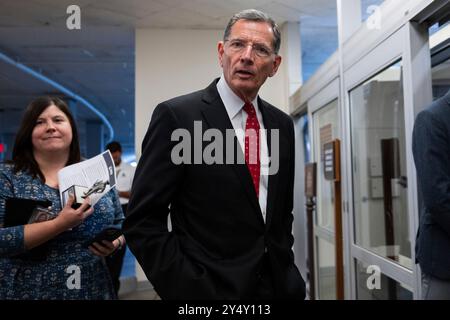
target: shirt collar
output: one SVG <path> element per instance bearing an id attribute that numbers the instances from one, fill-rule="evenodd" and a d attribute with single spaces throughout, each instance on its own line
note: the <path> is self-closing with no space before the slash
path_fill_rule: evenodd
<path id="1" fill-rule="evenodd" d="M 244 101 L 239 97 L 235 94 L 229 86 L 222 74 L 217 84 L 217 89 L 226 109 L 231 120 L 240 112 L 244 105 Z M 256 110 L 258 109 L 257 96 L 256 96 L 252 103 Z"/>

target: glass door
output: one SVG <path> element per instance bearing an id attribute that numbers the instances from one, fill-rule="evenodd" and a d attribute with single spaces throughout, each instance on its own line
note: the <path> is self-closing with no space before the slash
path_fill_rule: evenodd
<path id="1" fill-rule="evenodd" d="M 403 74 L 402 60 L 397 60 L 384 69 L 350 91 L 350 109 L 352 164 L 354 235 L 355 245 L 360 247 L 378 256 L 411 270 L 413 266 L 411 256 L 411 239 L 409 227 L 408 204 L 408 177 L 406 163 L 406 149 L 403 86 L 402 82 Z M 387 281 L 384 290 L 372 290 L 373 298 L 380 298 L 392 300 L 408 297 L 412 299 L 412 293 L 407 286 L 397 286 L 395 281 Z M 358 276 L 364 264 L 362 261 L 354 261 L 357 265 L 357 297 L 361 298 L 361 292 L 367 293 Z M 405 288 L 406 293 L 401 295 L 400 288 Z M 368 298 L 372 295 L 362 295 Z"/>
<path id="2" fill-rule="evenodd" d="M 347 97 L 346 118 L 349 124 L 345 129 L 346 140 L 348 144 L 347 165 L 347 184 L 352 187 L 348 195 L 349 215 L 350 261 L 352 290 L 351 299 L 411 299 L 418 296 L 418 277 L 414 253 L 415 235 L 417 228 L 417 196 L 414 167 L 411 149 L 411 134 L 420 95 L 411 89 L 415 86 L 424 70 L 412 66 L 421 64 L 418 59 L 420 48 L 419 43 L 426 45 L 418 27 L 408 23 L 380 44 L 347 70 L 344 74 Z M 428 94 L 425 86 L 422 98 Z"/>
<path id="3" fill-rule="evenodd" d="M 336 234 L 335 225 L 335 212 L 336 206 L 341 207 L 341 203 L 337 203 L 335 184 L 333 180 L 328 180 L 325 176 L 325 168 L 326 158 L 324 146 L 336 139 L 340 138 L 340 126 L 338 106 L 338 100 L 336 96 L 339 87 L 337 79 L 332 84 L 323 90 L 314 98 L 308 102 L 312 126 L 312 162 L 317 163 L 316 194 L 316 209 L 313 221 L 314 248 L 315 264 L 314 262 L 315 286 L 315 298 L 329 300 L 337 298 L 337 282 L 338 278 L 336 260 L 336 247 L 335 238 Z"/>

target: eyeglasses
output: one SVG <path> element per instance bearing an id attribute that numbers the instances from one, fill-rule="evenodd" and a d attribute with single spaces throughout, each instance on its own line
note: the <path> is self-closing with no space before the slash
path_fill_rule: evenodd
<path id="1" fill-rule="evenodd" d="M 252 50 L 258 57 L 265 58 L 269 57 L 273 52 L 270 48 L 264 44 L 260 43 L 254 43 L 252 44 L 246 41 L 239 39 L 234 39 L 228 40 L 228 39 L 224 41 L 229 43 L 227 48 L 229 48 L 231 52 L 236 53 L 242 52 L 244 50 L 250 45 L 252 46 Z"/>

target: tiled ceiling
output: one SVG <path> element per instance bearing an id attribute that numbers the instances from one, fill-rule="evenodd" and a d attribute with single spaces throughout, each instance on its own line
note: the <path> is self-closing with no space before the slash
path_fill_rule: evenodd
<path id="1" fill-rule="evenodd" d="M 67 17 L 66 10 L 69 5 L 76 4 L 81 8 L 83 23 L 92 26 L 102 26 L 174 28 L 218 28 L 222 29 L 232 14 L 245 8 L 255 8 L 267 12 L 280 23 L 287 21 L 298 21 L 309 16 L 323 16 L 328 14 L 335 15 L 336 0 L 226 0 L 138 0 L 79 0 L 75 1 L 67 0 L 1 0 L 0 26 L 46 26 L 51 25 L 59 27 L 64 26 Z"/>
<path id="2" fill-rule="evenodd" d="M 223 29 L 232 14 L 247 8 L 256 8 L 269 13 L 280 25 L 286 21 L 306 21 L 313 18 L 317 28 L 329 26 L 329 21 L 335 19 L 336 4 L 334 0 L 155 0 L 0 0 L 0 52 L 40 72 L 70 89 L 97 107 L 110 121 L 115 130 L 116 139 L 123 142 L 126 148 L 133 150 L 134 143 L 134 28 L 160 28 Z M 55 89 L 36 80 L 0 61 L 0 109 L 23 108 L 35 96 L 42 93 L 53 93 Z M 66 27 L 67 7 L 72 4 L 77 4 L 81 9 L 81 30 L 69 31 Z M 17 129 L 18 121 L 2 121 L 1 132 L 13 132 Z M 95 118 L 93 114 L 80 107 L 78 113 L 81 119 Z M 6 118 L 8 113 L 2 112 L 2 118 Z"/>

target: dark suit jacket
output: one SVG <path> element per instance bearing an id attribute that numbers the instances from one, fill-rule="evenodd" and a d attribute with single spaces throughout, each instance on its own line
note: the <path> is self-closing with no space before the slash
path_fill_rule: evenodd
<path id="1" fill-rule="evenodd" d="M 437 100 L 427 109 L 419 113 L 416 119 L 413 132 L 413 151 L 418 179 L 420 205 L 420 223 L 416 245 L 416 256 L 423 272 L 442 279 L 450 279 L 450 90 L 445 96 Z"/>
<path id="2" fill-rule="evenodd" d="M 221 131 L 225 137 L 225 129 L 234 129 L 216 88 L 217 78 L 210 86 L 203 90 L 169 100 L 158 105 L 153 114 L 152 119 L 142 145 L 142 156 L 137 167 L 128 208 L 128 214 L 123 226 L 127 242 L 158 294 L 164 299 L 230 299 L 251 298 L 257 282 L 257 273 L 266 247 L 275 280 L 275 290 L 277 297 L 303 299 L 305 295 L 304 282 L 294 262 L 292 249 L 293 241 L 291 230 L 293 218 L 294 140 L 293 124 L 290 117 L 262 100 L 258 100 L 266 129 L 280 129 L 280 164 L 278 173 L 269 177 L 266 224 L 263 219 L 249 171 L 245 164 L 189 164 L 175 165 L 171 160 L 171 150 L 179 141 L 171 141 L 171 133 L 178 128 L 185 128 L 194 138 L 194 121 L 201 121 L 203 131 L 213 127 Z M 170 211 L 172 231 L 168 233 L 167 218 Z M 234 144 L 239 145 L 235 136 Z"/>

